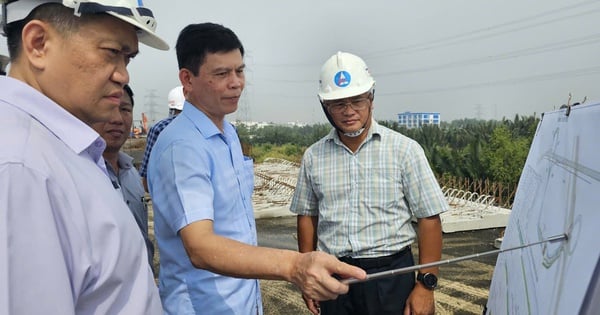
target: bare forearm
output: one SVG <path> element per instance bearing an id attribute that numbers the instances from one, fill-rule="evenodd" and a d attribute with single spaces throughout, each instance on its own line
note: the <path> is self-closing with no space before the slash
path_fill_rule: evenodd
<path id="1" fill-rule="evenodd" d="M 293 266 L 300 253 L 289 250 L 285 250 L 254 246 L 245 244 L 214 234 L 204 239 L 201 246 L 188 250 L 188 255 L 190 259 L 195 267 L 205 269 L 219 274 L 239 278 L 254 278 L 291 281 Z"/>
<path id="2" fill-rule="evenodd" d="M 359 268 L 342 263 L 334 257 L 323 252 L 313 251 L 308 253 L 254 246 L 246 244 L 215 234 L 210 220 L 204 220 L 189 224 L 180 231 L 180 235 L 191 261 L 194 266 L 227 276 L 241 278 L 253 278 L 277 280 L 285 280 L 296 284 L 309 299 L 322 300 L 335 299 L 337 295 L 347 293 L 348 285 L 341 283 L 331 275 L 335 274 L 340 276 L 361 279 L 366 278 L 366 273 Z"/>
<path id="3" fill-rule="evenodd" d="M 419 219 L 418 224 L 418 233 L 419 255 L 419 264 L 429 263 L 441 260 L 442 242 L 441 220 L 438 215 L 432 217 Z M 428 272 L 436 274 L 438 273 L 438 267 L 420 269 L 421 272 Z"/>
<path id="4" fill-rule="evenodd" d="M 192 223 L 181 230 L 180 235 L 191 262 L 196 268 L 205 269 L 223 275 L 240 278 L 261 278 L 265 279 L 290 280 L 293 264 L 300 253 L 289 250 L 284 250 L 253 246 L 215 234 L 210 220 L 203 220 Z"/>
<path id="5" fill-rule="evenodd" d="M 311 216 L 305 216 L 299 215 L 297 218 L 297 225 L 298 247 L 299 251 L 303 253 L 312 251 L 316 250 L 317 236 L 316 230 L 317 226 L 317 222 L 318 218 Z"/>

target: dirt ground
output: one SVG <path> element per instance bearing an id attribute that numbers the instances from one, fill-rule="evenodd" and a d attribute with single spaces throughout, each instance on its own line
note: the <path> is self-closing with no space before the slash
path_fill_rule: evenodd
<path id="1" fill-rule="evenodd" d="M 491 255 L 441 266 L 439 285 L 435 292 L 436 304 L 436 314 L 481 314 L 488 297 L 489 287 L 497 255 Z M 298 290 L 294 285 L 280 281 L 261 281 L 265 315 L 287 315 L 310 314 L 306 308 Z M 493 246 L 494 240 L 501 233 L 500 229 L 489 229 L 484 230 L 450 233 L 444 234 L 444 244 L 442 260 L 446 260 L 473 254 L 496 250 Z M 297 250 L 295 235 L 295 217 L 282 217 L 256 220 L 259 240 L 259 245 Z M 417 257 L 419 247 L 414 244 L 412 253 Z"/>
<path id="2" fill-rule="evenodd" d="M 436 306 L 436 314 L 443 315 L 451 314 L 464 315 L 482 314 L 483 308 L 487 301 L 490 283 L 497 256 L 497 254 L 491 255 L 441 266 L 440 270 L 439 285 L 435 292 Z M 310 315 L 301 297 L 300 292 L 294 285 L 283 281 L 261 280 L 261 288 L 265 315 Z M 444 243 L 442 260 L 446 260 L 489 251 L 496 250 L 493 246 L 494 240 L 501 233 L 501 229 L 488 229 L 484 230 L 450 233 L 444 234 Z M 297 250 L 295 234 L 296 228 L 295 216 L 257 219 L 257 228 L 259 245 L 286 249 Z M 419 247 L 415 244 L 412 249 L 416 259 Z M 155 258 L 155 265 L 158 271 L 158 252 Z M 151 226 L 151 236 L 153 239 L 153 230 Z"/>
<path id="3" fill-rule="evenodd" d="M 497 256 L 494 254 L 441 266 L 438 287 L 435 292 L 436 306 L 436 314 L 481 314 L 488 298 L 489 288 Z M 261 280 L 261 286 L 265 315 L 297 315 L 310 314 L 303 302 L 299 290 L 292 284 L 281 281 Z M 446 260 L 494 250 L 494 240 L 501 235 L 502 229 L 487 229 L 450 233 L 445 233 L 442 260 Z M 257 228 L 259 245 L 286 249 L 297 250 L 295 234 L 296 230 L 296 220 L 294 216 L 257 218 Z M 257 209 L 269 205 L 280 206 L 288 202 L 289 187 L 295 184 L 293 180 L 297 170 L 277 165 L 278 168 L 268 167 L 269 174 L 277 178 L 266 183 L 261 180 L 256 181 L 255 201 Z M 153 215 L 150 201 L 149 214 L 150 220 L 149 229 L 153 239 Z M 418 252 L 418 246 L 413 244 L 413 253 L 417 258 Z M 158 271 L 158 252 L 154 259 Z M 256 165 L 258 173 L 262 171 L 260 165 Z M 264 186 L 270 186 L 269 190 L 260 188 Z"/>

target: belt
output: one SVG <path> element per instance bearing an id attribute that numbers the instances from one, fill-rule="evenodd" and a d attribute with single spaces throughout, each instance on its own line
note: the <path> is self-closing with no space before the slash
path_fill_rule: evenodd
<path id="1" fill-rule="evenodd" d="M 341 261 L 347 263 L 351 265 L 360 267 L 364 269 L 382 268 L 389 266 L 397 259 L 407 254 L 411 254 L 411 249 L 410 245 L 405 247 L 397 253 L 387 256 L 378 257 L 372 258 L 355 258 L 348 256 L 337 258 Z"/>

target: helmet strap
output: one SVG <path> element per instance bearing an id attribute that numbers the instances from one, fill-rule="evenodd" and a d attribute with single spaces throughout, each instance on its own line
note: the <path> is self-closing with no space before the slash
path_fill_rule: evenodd
<path id="1" fill-rule="evenodd" d="M 362 128 L 358 130 L 353 132 L 343 133 L 345 136 L 353 138 L 356 137 L 360 136 L 364 131 L 365 129 L 364 124 Z M 365 124 L 366 126 L 366 123 Z"/>

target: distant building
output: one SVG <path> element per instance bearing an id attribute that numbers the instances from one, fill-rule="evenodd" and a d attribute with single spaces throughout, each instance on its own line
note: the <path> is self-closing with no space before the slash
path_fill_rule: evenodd
<path id="1" fill-rule="evenodd" d="M 302 127 L 307 125 L 306 123 L 300 122 L 275 123 L 273 122 L 263 122 L 247 121 L 235 120 L 230 122 L 232 125 L 237 126 L 242 124 L 246 126 L 247 127 L 253 127 L 260 128 L 270 126 L 293 126 Z"/>
<path id="2" fill-rule="evenodd" d="M 424 125 L 440 125 L 440 121 L 441 121 L 439 112 L 406 112 L 398 114 L 398 121 L 399 125 L 408 128 L 418 128 Z"/>

